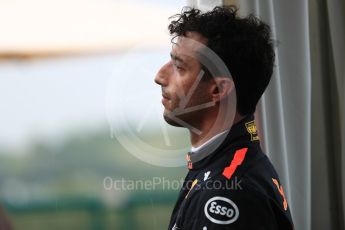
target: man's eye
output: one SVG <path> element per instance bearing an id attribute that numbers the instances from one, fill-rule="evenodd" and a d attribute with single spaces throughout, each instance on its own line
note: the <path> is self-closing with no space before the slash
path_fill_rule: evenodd
<path id="1" fill-rule="evenodd" d="M 174 64 L 174 67 L 178 70 L 180 70 L 178 71 L 184 70 L 181 66 Z"/>

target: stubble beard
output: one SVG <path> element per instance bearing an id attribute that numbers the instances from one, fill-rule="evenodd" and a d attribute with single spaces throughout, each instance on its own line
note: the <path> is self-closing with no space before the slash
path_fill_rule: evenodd
<path id="1" fill-rule="evenodd" d="M 170 125 L 177 127 L 183 127 L 182 124 L 174 119 L 175 117 L 172 112 L 166 109 L 165 108 L 163 116 L 165 121 Z"/>
<path id="2" fill-rule="evenodd" d="M 188 129 L 191 127 L 199 128 L 200 123 L 205 112 L 206 113 L 207 113 L 207 109 L 203 109 L 195 111 L 183 113 L 179 107 L 177 107 L 172 111 L 166 108 L 164 110 L 163 116 L 165 121 L 170 125 L 174 126 L 175 127 L 183 127 Z M 188 108 L 187 106 L 186 109 Z"/>

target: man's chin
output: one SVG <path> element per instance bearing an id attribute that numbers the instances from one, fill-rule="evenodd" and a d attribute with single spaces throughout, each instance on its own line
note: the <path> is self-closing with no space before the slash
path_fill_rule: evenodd
<path id="1" fill-rule="evenodd" d="M 176 127 L 183 127 L 183 126 L 180 121 L 179 123 L 178 120 L 170 111 L 165 110 L 163 116 L 165 121 L 169 124 Z"/>

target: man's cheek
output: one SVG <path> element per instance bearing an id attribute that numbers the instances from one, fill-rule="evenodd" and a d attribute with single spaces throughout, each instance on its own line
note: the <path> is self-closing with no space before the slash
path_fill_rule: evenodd
<path id="1" fill-rule="evenodd" d="M 176 91 L 177 95 L 179 98 L 180 99 L 184 98 L 186 95 L 187 93 L 188 95 L 188 90 L 184 89 L 186 88 L 186 84 L 182 79 L 178 79 L 176 82 Z"/>

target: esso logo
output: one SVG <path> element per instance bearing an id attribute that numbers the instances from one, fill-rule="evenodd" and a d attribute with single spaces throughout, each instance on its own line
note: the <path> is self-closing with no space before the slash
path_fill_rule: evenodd
<path id="1" fill-rule="evenodd" d="M 208 200 L 205 205 L 204 210 L 206 217 L 212 222 L 218 224 L 230 224 L 234 222 L 238 219 L 239 215 L 239 211 L 237 206 L 234 202 L 229 199 L 224 197 L 217 196 Z"/>

